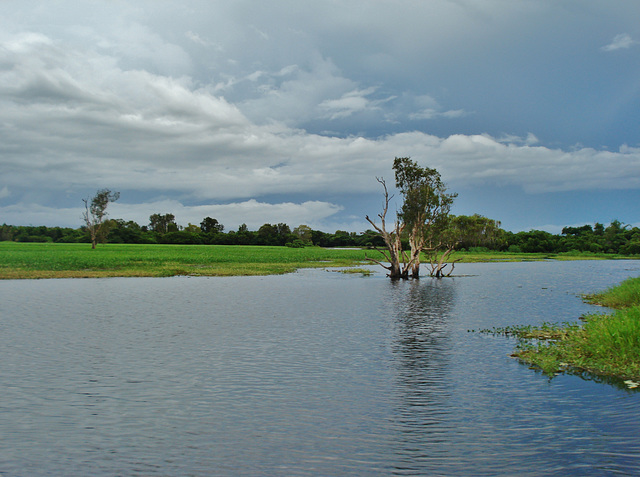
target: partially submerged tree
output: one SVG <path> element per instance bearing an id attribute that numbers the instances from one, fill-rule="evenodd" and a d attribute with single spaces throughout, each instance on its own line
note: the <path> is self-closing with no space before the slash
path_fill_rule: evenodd
<path id="1" fill-rule="evenodd" d="M 431 237 L 438 240 L 437 244 L 431 242 L 427 248 L 427 255 L 429 260 L 430 276 L 437 277 L 450 276 L 454 269 L 456 261 L 448 261 L 452 252 L 461 244 L 471 247 L 483 247 L 495 243 L 501 235 L 500 222 L 475 214 L 471 216 L 450 216 L 448 220 L 440 224 L 441 228 Z M 444 272 L 450 264 L 449 271 Z"/>
<path id="2" fill-rule="evenodd" d="M 383 185 L 385 198 L 383 212 L 379 214 L 381 225 L 377 224 L 367 216 L 366 217 L 384 241 L 386 250 L 380 250 L 389 265 L 381 260 L 369 259 L 388 269 L 390 278 L 409 278 L 409 274 L 414 278 L 419 278 L 422 252 L 439 249 L 444 243 L 442 235 L 447 229 L 451 206 L 457 194 L 447 192 L 447 188 L 437 170 L 420 166 L 408 157 L 399 158 L 394 159 L 395 184 L 403 197 L 402 206 L 397 213 L 394 227 L 390 232 L 386 228 L 386 217 L 391 199 L 384 180 L 376 178 Z M 407 238 L 410 247 L 409 253 L 402 250 L 402 238 Z"/>
<path id="3" fill-rule="evenodd" d="M 109 223 L 105 220 L 107 216 L 106 210 L 109 203 L 118 200 L 120 193 L 112 191 L 108 189 L 97 190 L 96 195 L 92 198 L 82 199 L 85 205 L 85 210 L 83 213 L 83 219 L 86 227 L 90 235 L 92 246 L 92 250 L 96 248 L 97 242 L 102 240 L 106 235 L 107 229 L 106 224 Z"/>
<path id="4" fill-rule="evenodd" d="M 419 278 L 421 260 L 420 259 L 421 252 L 432 248 L 439 232 L 445 229 L 451 206 L 457 194 L 453 193 L 447 193 L 447 188 L 436 169 L 421 167 L 414 161 L 407 157 L 395 158 L 393 168 L 395 172 L 396 186 L 404 197 L 402 207 L 399 216 L 405 226 L 410 248 L 411 276 L 415 278 Z"/>
<path id="5" fill-rule="evenodd" d="M 385 268 L 389 271 L 388 276 L 393 279 L 408 278 L 408 272 L 410 265 L 407 261 L 402 249 L 401 236 L 404 229 L 404 224 L 397 219 L 392 230 L 388 231 L 386 227 L 386 217 L 391 199 L 384 179 L 380 178 L 375 179 L 383 186 L 384 192 L 384 200 L 383 211 L 378 216 L 381 221 L 380 226 L 367 215 L 366 219 L 380 235 L 384 241 L 386 250 L 381 249 L 377 249 L 385 258 L 388 265 L 385 262 L 368 257 L 368 260 L 375 262 Z"/>

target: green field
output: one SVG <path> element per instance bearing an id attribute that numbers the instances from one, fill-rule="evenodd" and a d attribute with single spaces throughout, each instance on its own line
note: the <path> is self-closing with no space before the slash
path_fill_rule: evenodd
<path id="1" fill-rule="evenodd" d="M 356 265 L 365 259 L 364 250 L 332 250 L 313 247 L 297 248 L 258 246 L 163 245 L 111 244 L 99 245 L 94 251 L 88 244 L 49 244 L 0 242 L 0 279 L 37 278 L 77 278 L 126 276 L 131 277 L 162 277 L 180 275 L 205 276 L 258 275 L 280 274 L 292 272 L 299 268 L 350 266 Z"/>
<path id="2" fill-rule="evenodd" d="M 69 278 L 111 277 L 119 276 L 140 277 L 162 277 L 180 275 L 207 276 L 262 275 L 290 273 L 300 268 L 317 267 L 352 267 L 366 263 L 366 256 L 380 258 L 376 250 L 350 249 L 328 249 L 317 247 L 291 248 L 285 247 L 221 245 L 175 245 L 103 244 L 92 250 L 89 244 L 68 244 L 0 242 L 0 279 Z M 616 258 L 612 256 L 579 255 L 519 254 L 501 252 L 457 252 L 454 258 L 463 262 L 520 261 L 530 260 Z"/>

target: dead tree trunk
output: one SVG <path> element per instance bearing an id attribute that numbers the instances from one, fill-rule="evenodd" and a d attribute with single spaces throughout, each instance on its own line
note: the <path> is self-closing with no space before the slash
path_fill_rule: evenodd
<path id="1" fill-rule="evenodd" d="M 401 235 L 405 225 L 396 220 L 392 231 L 386 230 L 386 215 L 388 210 L 390 199 L 385 181 L 379 177 L 375 179 L 382 184 L 384 191 L 384 202 L 383 211 L 378 216 L 381 220 L 381 225 L 376 224 L 368 215 L 365 219 L 371 224 L 384 240 L 386 250 L 377 249 L 385 258 L 388 265 L 381 260 L 379 260 L 367 257 L 367 259 L 382 266 L 390 272 L 386 275 L 393 279 L 408 278 L 410 268 L 412 263 L 402 251 Z"/>
<path id="2" fill-rule="evenodd" d="M 433 277 L 439 278 L 447 276 L 450 276 L 454 269 L 456 260 L 450 262 L 451 268 L 448 273 L 445 274 L 445 269 L 450 264 L 446 262 L 447 259 L 453 251 L 455 247 L 451 246 L 446 249 L 439 256 L 438 252 L 438 248 L 435 248 L 430 258 L 430 276 Z"/>

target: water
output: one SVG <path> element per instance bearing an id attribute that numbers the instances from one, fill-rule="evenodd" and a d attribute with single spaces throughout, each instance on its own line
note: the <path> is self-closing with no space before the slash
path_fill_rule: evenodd
<path id="1" fill-rule="evenodd" d="M 0 282 L 0 476 L 83 475 L 290 475 L 627 475 L 640 473 L 640 394 L 574 376 L 560 376 L 551 380 L 510 358 L 515 341 L 466 330 L 549 321 L 572 321 L 595 308 L 582 302 L 577 294 L 598 291 L 640 273 L 640 263 L 631 261 L 589 261 L 458 265 L 454 279 L 391 282 L 380 273 L 368 278 L 314 269 L 273 277 L 53 280 Z"/>

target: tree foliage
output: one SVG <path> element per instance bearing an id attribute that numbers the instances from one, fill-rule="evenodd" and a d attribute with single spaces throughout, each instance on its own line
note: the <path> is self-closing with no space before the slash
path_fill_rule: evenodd
<path id="1" fill-rule="evenodd" d="M 224 231 L 224 226 L 220 223 L 219 223 L 217 219 L 209 217 L 203 219 L 200 225 L 200 230 L 206 234 L 218 233 Z"/>
<path id="2" fill-rule="evenodd" d="M 426 251 L 429 262 L 430 276 L 439 277 L 445 276 L 445 269 L 450 266 L 446 273 L 447 277 L 451 274 L 455 266 L 455 261 L 448 262 L 453 251 L 460 246 L 471 248 L 483 247 L 487 248 L 492 247 L 500 240 L 503 232 L 498 221 L 475 214 L 471 216 L 451 216 L 440 224 L 441 228 L 433 233 L 433 237 L 437 237 L 438 242 L 437 246 L 429 246 Z"/>
<path id="3" fill-rule="evenodd" d="M 165 234 L 172 231 L 177 231 L 178 229 L 177 225 L 175 221 L 175 215 L 168 213 L 166 214 L 152 214 L 149 219 L 150 221 L 149 228 L 155 232 L 162 234 Z"/>
<path id="4" fill-rule="evenodd" d="M 420 257 L 422 252 L 426 250 L 438 250 L 441 246 L 441 235 L 448 227 L 450 208 L 457 194 L 447 192 L 447 188 L 436 169 L 420 166 L 414 161 L 407 157 L 399 158 L 395 157 L 393 168 L 395 172 L 396 187 L 403 196 L 403 202 L 398 217 L 404 223 L 410 247 L 411 276 L 418 279 L 420 271 Z"/>

